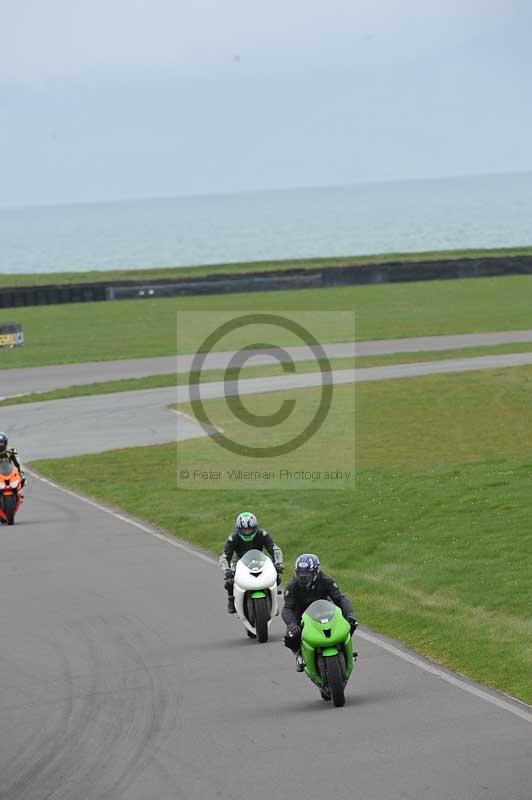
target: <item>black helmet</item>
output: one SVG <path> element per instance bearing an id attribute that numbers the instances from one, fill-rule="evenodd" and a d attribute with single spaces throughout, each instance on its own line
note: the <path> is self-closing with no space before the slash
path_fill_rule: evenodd
<path id="1" fill-rule="evenodd" d="M 319 558 L 314 554 L 302 554 L 296 559 L 294 572 L 297 582 L 306 589 L 312 589 L 316 582 L 318 575 L 320 565 Z"/>
<path id="2" fill-rule="evenodd" d="M 2 432 L 0 432 L 0 453 L 4 453 L 7 448 L 8 442 L 8 438 L 6 434 Z"/>

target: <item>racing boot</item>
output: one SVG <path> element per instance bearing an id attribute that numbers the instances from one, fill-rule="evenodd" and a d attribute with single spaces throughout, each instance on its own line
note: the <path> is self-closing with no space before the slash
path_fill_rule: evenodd
<path id="1" fill-rule="evenodd" d="M 231 594 L 228 598 L 227 606 L 227 610 L 229 614 L 235 614 L 236 610 L 234 602 L 234 598 Z"/>

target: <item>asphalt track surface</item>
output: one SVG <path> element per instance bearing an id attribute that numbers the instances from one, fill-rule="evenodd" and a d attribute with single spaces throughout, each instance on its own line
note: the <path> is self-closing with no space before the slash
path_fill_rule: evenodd
<path id="1" fill-rule="evenodd" d="M 227 615 L 220 573 L 212 559 L 150 530 L 34 478 L 16 526 L 1 528 L 0 591 L 0 706 L 2 718 L 0 757 L 0 799 L 5 800 L 266 800 L 276 797 L 311 800 L 530 800 L 532 711 L 528 707 L 460 680 L 403 651 L 387 651 L 388 643 L 363 632 L 354 636 L 359 660 L 348 687 L 346 707 L 336 710 L 322 700 L 305 675 L 295 673 L 293 659 L 281 643 L 282 621 L 273 620 L 271 641 L 264 646 L 248 639 L 237 619 Z"/>
<path id="2" fill-rule="evenodd" d="M 101 382 L 189 371 L 194 355 L 180 355 L 149 358 L 94 362 L 30 368 L 0 369 L 0 398 L 20 394 L 49 391 L 55 389 Z M 405 352 L 435 351 L 480 346 L 532 342 L 532 330 L 422 337 L 400 339 L 351 342 L 322 345 L 328 358 L 377 355 Z M 210 353 L 206 360 L 204 369 L 225 369 L 235 351 Z M 287 352 L 294 361 L 314 359 L 309 347 L 286 347 Z M 272 364 L 272 356 L 256 355 L 253 361 L 253 365 Z"/>
<path id="3" fill-rule="evenodd" d="M 136 391 L 9 406 L 0 410 L 0 430 L 8 429 L 12 440 L 26 460 L 50 457 L 62 457 L 122 448 L 134 445 L 141 446 L 204 436 L 205 432 L 196 421 L 170 411 L 167 405 L 189 401 L 188 386 Z M 499 369 L 532 364 L 532 352 L 504 355 L 376 367 L 332 371 L 333 381 L 336 385 L 486 369 Z M 228 396 L 238 393 L 242 395 L 319 386 L 322 380 L 320 372 L 244 379 L 238 381 L 204 383 L 200 386 L 202 399 Z"/>

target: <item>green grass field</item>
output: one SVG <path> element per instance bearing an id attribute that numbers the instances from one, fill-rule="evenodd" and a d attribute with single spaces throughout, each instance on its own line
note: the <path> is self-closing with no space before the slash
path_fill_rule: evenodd
<path id="1" fill-rule="evenodd" d="M 412 253 L 392 253 L 325 258 L 297 259 L 288 260 L 206 265 L 193 267 L 175 267 L 144 269 L 126 269 L 105 271 L 64 272 L 35 274 L 0 274 L 0 286 L 31 286 L 55 284 L 90 283 L 117 280 L 136 280 L 177 279 L 190 276 L 195 277 L 217 274 L 231 274 L 258 271 L 270 271 L 297 268 L 310 268 L 347 265 L 358 265 L 393 262 L 414 262 L 431 260 L 485 257 L 492 258 L 519 255 L 528 255 L 532 253 L 532 247 L 474 249 Z"/>
<path id="2" fill-rule="evenodd" d="M 0 350 L 0 369 L 4 368 L 168 355 L 177 352 L 192 352 L 197 341 L 197 332 L 191 327 L 177 336 L 177 311 L 224 311 L 241 309 L 244 302 L 245 311 L 334 312 L 315 329 L 322 341 L 331 342 L 352 338 L 352 325 L 346 325 L 343 317 L 335 312 L 343 310 L 356 312 L 356 337 L 360 340 L 458 333 L 523 329 L 532 327 L 532 275 L 494 278 L 360 286 L 313 290 L 253 293 L 238 295 L 63 305 L 1 311 L 0 321 L 15 320 L 24 324 L 26 345 L 12 350 Z M 276 344 L 292 343 L 279 333 Z M 247 345 L 249 337 L 243 334 L 238 345 Z"/>
<path id="3" fill-rule="evenodd" d="M 147 494 L 138 470 L 138 448 L 100 455 L 37 463 L 37 468 L 52 478 L 130 512 L 214 552 L 219 552 L 236 512 L 244 506 L 252 508 L 283 545 L 289 563 L 302 550 L 316 551 L 352 597 L 362 623 L 395 637 L 458 671 L 531 702 L 532 646 L 532 536 L 530 524 L 532 513 L 532 367 L 361 384 L 356 387 L 356 481 L 354 489 L 286 489 L 274 492 L 261 482 L 249 482 L 245 489 L 184 489 L 176 480 L 177 459 L 175 444 L 145 448 L 146 473 L 160 473 L 161 479 Z M 353 386 L 336 387 L 330 426 L 327 421 L 328 453 L 317 442 L 306 449 L 305 469 L 320 466 L 333 455 L 339 465 L 350 466 L 351 456 L 344 441 L 353 399 Z M 179 446 L 179 461 L 224 466 L 231 457 L 213 441 L 199 438 Z M 222 400 L 205 403 L 214 421 L 232 434 L 237 424 Z M 282 393 L 245 398 L 256 412 L 271 413 L 284 397 Z M 294 427 L 318 391 L 306 389 L 293 417 Z M 104 486 L 99 479 L 103 461 L 110 479 Z"/>

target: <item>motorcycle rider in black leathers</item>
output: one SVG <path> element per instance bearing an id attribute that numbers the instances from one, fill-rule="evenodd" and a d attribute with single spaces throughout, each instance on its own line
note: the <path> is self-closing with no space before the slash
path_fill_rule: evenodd
<path id="1" fill-rule="evenodd" d="M 252 549 L 256 549 L 262 551 L 264 547 L 272 559 L 278 575 L 277 582 L 280 583 L 280 575 L 284 569 L 282 552 L 268 532 L 259 527 L 257 519 L 254 514 L 247 512 L 241 512 L 236 519 L 235 531 L 227 539 L 224 547 L 224 551 L 219 560 L 220 566 L 224 573 L 225 585 L 228 595 L 227 609 L 229 614 L 234 614 L 235 610 L 233 590 L 234 576 L 234 568 L 237 560 L 241 558 L 245 553 Z"/>
<path id="2" fill-rule="evenodd" d="M 20 474 L 21 480 L 21 487 L 24 487 L 26 480 L 20 463 L 18 459 L 18 454 L 16 450 L 12 448 L 8 449 L 8 438 L 6 434 L 0 431 L 0 460 L 5 459 L 14 464 Z"/>
<path id="3" fill-rule="evenodd" d="M 296 654 L 296 670 L 301 673 L 304 669 L 304 664 L 300 654 L 301 638 L 301 619 L 304 612 L 313 601 L 321 599 L 329 600 L 339 606 L 343 615 L 351 627 L 351 635 L 355 631 L 357 624 L 351 601 L 348 597 L 342 594 L 336 581 L 319 569 L 320 565 L 318 557 L 314 554 L 303 554 L 296 558 L 294 576 L 287 585 L 284 592 L 284 607 L 281 615 L 287 626 L 284 642 L 286 646 Z"/>

